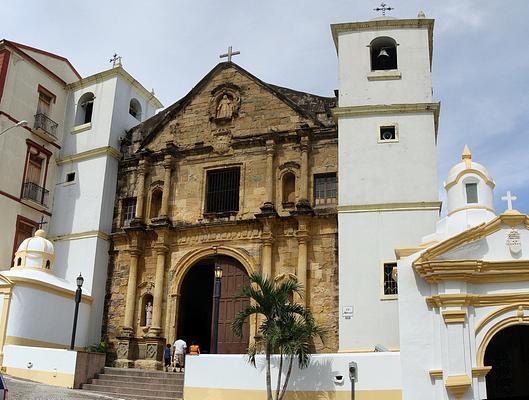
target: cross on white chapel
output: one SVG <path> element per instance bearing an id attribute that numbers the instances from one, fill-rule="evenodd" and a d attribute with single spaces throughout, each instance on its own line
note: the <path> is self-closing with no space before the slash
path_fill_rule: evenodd
<path id="1" fill-rule="evenodd" d="M 223 54 L 220 55 L 219 58 L 226 58 L 226 56 L 228 60 L 226 61 L 231 62 L 232 56 L 241 54 L 240 53 L 240 51 L 232 51 L 232 46 L 229 46 L 228 49 L 227 53 Z"/>
<path id="2" fill-rule="evenodd" d="M 507 201 L 508 209 L 509 210 L 513 210 L 512 206 L 512 202 L 518 199 L 517 198 L 517 197 L 512 195 L 510 191 L 507 191 L 507 195 L 506 196 L 502 196 L 501 198 L 503 201 Z"/>

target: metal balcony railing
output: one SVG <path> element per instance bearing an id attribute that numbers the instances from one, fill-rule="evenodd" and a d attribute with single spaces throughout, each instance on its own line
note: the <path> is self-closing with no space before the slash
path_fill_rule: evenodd
<path id="1" fill-rule="evenodd" d="M 49 191 L 41 187 L 34 183 L 30 182 L 25 182 L 23 188 L 22 198 L 31 200 L 47 208 L 48 204 Z"/>
<path id="2" fill-rule="evenodd" d="M 37 113 L 35 116 L 35 120 L 34 129 L 43 131 L 57 140 L 57 133 L 58 123 L 52 120 L 46 115 L 42 113 Z"/>

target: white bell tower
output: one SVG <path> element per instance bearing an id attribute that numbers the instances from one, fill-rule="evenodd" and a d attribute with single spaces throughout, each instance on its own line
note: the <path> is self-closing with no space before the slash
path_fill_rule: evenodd
<path id="1" fill-rule="evenodd" d="M 399 347 L 398 326 L 398 289 L 391 273 L 396 266 L 395 248 L 408 246 L 420 242 L 421 238 L 435 229 L 441 205 L 438 200 L 436 140 L 440 104 L 432 102 L 432 85 L 431 76 L 433 20 L 425 18 L 421 12 L 417 19 L 399 19 L 383 16 L 370 21 L 336 24 L 331 26 L 339 63 L 339 106 L 333 111 L 338 123 L 339 151 L 339 204 L 338 211 L 339 233 L 339 289 L 340 301 L 339 346 L 341 351 L 371 351 L 377 349 L 395 349 Z"/>

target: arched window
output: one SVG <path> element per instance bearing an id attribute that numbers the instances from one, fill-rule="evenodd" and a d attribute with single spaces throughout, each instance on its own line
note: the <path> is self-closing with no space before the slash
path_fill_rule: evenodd
<path id="1" fill-rule="evenodd" d="M 141 105 L 137 99 L 134 98 L 130 100 L 129 109 L 129 114 L 131 115 L 138 120 L 141 121 L 141 117 L 142 111 Z"/>
<path id="2" fill-rule="evenodd" d="M 378 37 L 372 41 L 370 45 L 371 57 L 371 71 L 382 70 L 386 70 L 397 69 L 397 44 L 395 40 L 391 38 L 387 37 Z"/>
<path id="3" fill-rule="evenodd" d="M 45 266 L 46 269 L 50 269 L 50 262 L 51 261 L 47 260 Z"/>
<path id="4" fill-rule="evenodd" d="M 22 262 L 22 258 L 18 257 L 20 258 L 17 258 L 17 266 L 21 266 Z"/>
<path id="5" fill-rule="evenodd" d="M 95 97 L 93 93 L 87 92 L 81 96 L 78 102 L 76 114 L 75 119 L 75 124 L 76 126 L 92 122 L 93 106 Z"/>
<path id="6" fill-rule="evenodd" d="M 141 311 L 140 326 L 150 326 L 152 321 L 152 316 L 153 296 L 150 294 L 146 294 L 142 297 L 141 306 Z"/>
<path id="7" fill-rule="evenodd" d="M 153 191 L 151 196 L 150 213 L 150 219 L 155 218 L 159 216 L 160 214 L 161 209 L 162 197 L 163 193 L 162 190 L 157 188 Z"/>
<path id="8" fill-rule="evenodd" d="M 296 200 L 296 195 L 295 191 L 296 183 L 296 179 L 294 173 L 288 172 L 283 175 L 282 180 L 282 204 L 284 208 L 293 207 Z"/>

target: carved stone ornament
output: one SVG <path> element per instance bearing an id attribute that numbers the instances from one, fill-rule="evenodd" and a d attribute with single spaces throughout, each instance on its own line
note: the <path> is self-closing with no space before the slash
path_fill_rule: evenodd
<path id="1" fill-rule="evenodd" d="M 228 122 L 239 115 L 239 111 L 241 102 L 239 88 L 234 85 L 226 84 L 218 87 L 212 92 L 212 98 L 210 99 L 209 110 L 210 120 L 211 120 L 217 123 L 223 123 Z"/>
<path id="2" fill-rule="evenodd" d="M 216 152 L 220 154 L 224 154 L 228 153 L 231 149 L 232 137 L 231 131 L 227 129 L 219 129 L 213 133 L 213 140 L 211 144 Z"/>
<path id="3" fill-rule="evenodd" d="M 521 239 L 519 232 L 515 229 L 514 228 L 507 234 L 506 244 L 509 248 L 510 252 L 514 254 L 518 254 L 522 250 Z"/>

